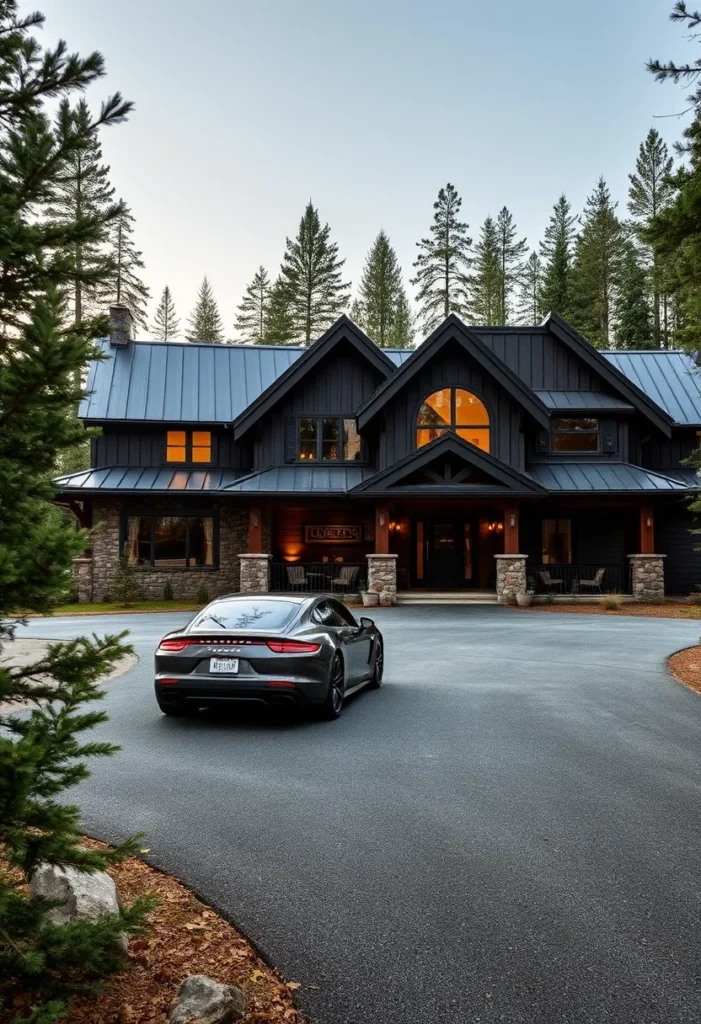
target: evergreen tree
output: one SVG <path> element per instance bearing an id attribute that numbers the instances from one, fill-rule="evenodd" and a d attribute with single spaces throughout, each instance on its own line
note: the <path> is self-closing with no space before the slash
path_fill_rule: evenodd
<path id="1" fill-rule="evenodd" d="M 545 316 L 549 312 L 553 312 L 566 319 L 570 317 L 571 295 L 571 275 L 573 256 L 573 244 L 576 233 L 577 216 L 571 214 L 571 205 L 563 193 L 554 206 L 540 249 L 543 264 L 542 283 L 539 304 L 539 316 Z"/>
<path id="2" fill-rule="evenodd" d="M 615 332 L 615 348 L 632 349 L 655 348 L 656 346 L 648 292 L 648 281 L 646 272 L 633 245 L 629 243 L 622 262 L 619 286 L 616 293 L 615 308 L 616 327 Z"/>
<path id="3" fill-rule="evenodd" d="M 238 312 L 235 323 L 235 328 L 244 341 L 256 344 L 264 343 L 267 332 L 267 319 L 271 288 L 268 274 L 264 267 L 260 266 L 255 274 L 253 279 L 247 287 L 243 300 L 237 308 Z"/>
<path id="4" fill-rule="evenodd" d="M 502 286 L 499 236 L 497 226 L 493 218 L 488 216 L 481 228 L 479 238 L 475 248 L 474 273 L 470 280 L 469 322 L 487 326 L 502 324 L 501 314 Z"/>
<path id="5" fill-rule="evenodd" d="M 296 340 L 295 324 L 291 309 L 291 305 L 287 288 L 281 274 L 271 287 L 267 316 L 264 343 L 270 345 L 287 345 L 294 344 Z"/>
<path id="6" fill-rule="evenodd" d="M 633 218 L 637 237 L 650 274 L 650 288 L 652 295 L 653 339 L 656 347 L 669 347 L 669 333 L 665 315 L 667 303 L 662 291 L 664 273 L 657 247 L 645 242 L 645 234 L 656 216 L 668 206 L 672 198 L 672 187 L 669 179 L 673 163 L 666 146 L 657 130 L 653 128 L 649 132 L 644 142 L 640 145 L 635 174 L 629 175 L 630 182 L 628 208 Z"/>
<path id="7" fill-rule="evenodd" d="M 129 308 L 135 326 L 147 329 L 147 312 L 146 307 L 150 294 L 140 275 L 145 266 L 141 252 L 136 249 L 133 240 L 133 226 L 135 221 L 127 204 L 121 199 L 117 214 L 110 224 L 108 242 L 109 246 L 110 270 L 102 296 L 104 305 L 122 305 Z"/>
<path id="8" fill-rule="evenodd" d="M 109 181 L 109 167 L 102 163 L 102 150 L 87 103 L 81 98 L 73 110 L 65 98 L 59 108 L 58 123 L 71 127 L 79 137 L 85 139 L 84 147 L 75 151 L 66 163 L 53 188 L 47 213 L 48 218 L 62 223 L 81 225 L 85 218 L 102 223 L 100 234 L 93 233 L 89 241 L 78 240 L 73 249 L 76 273 L 70 289 L 71 311 L 76 322 L 80 322 L 85 315 L 98 312 L 95 292 L 95 283 L 104 279 L 106 263 L 104 248 L 109 222 L 118 215 L 118 205 L 113 203 L 114 190 Z"/>
<path id="9" fill-rule="evenodd" d="M 496 227 L 498 243 L 500 275 L 500 285 L 499 302 L 497 314 L 499 324 L 505 325 L 510 322 L 512 293 L 517 285 L 523 270 L 523 261 L 528 250 L 527 241 L 524 237 L 521 241 L 516 239 L 517 232 L 512 215 L 507 207 L 503 207 L 497 218 Z"/>
<path id="10" fill-rule="evenodd" d="M 609 191 L 602 176 L 593 193 L 587 200 L 582 221 L 582 229 L 576 243 L 571 296 L 572 308 L 570 318 L 574 326 L 597 347 L 609 347 L 613 341 L 615 329 L 615 293 L 620 280 L 627 244 L 624 230 L 616 214 L 616 204 L 612 202 Z"/>
<path id="11" fill-rule="evenodd" d="M 223 341 L 223 325 L 213 293 L 207 276 L 205 276 L 198 292 L 196 303 L 188 323 L 187 340 L 191 342 L 216 343 Z"/>
<path id="12" fill-rule="evenodd" d="M 458 220 L 462 201 L 453 185 L 449 183 L 440 189 L 437 200 L 434 204 L 434 218 L 429 237 L 417 243 L 419 254 L 413 265 L 418 270 L 411 283 L 418 288 L 419 319 L 425 331 L 430 332 L 446 317 L 452 312 L 462 316 L 466 316 L 468 280 L 467 273 L 472 263 L 470 256 L 472 240 L 467 233 L 469 225 Z"/>
<path id="13" fill-rule="evenodd" d="M 338 245 L 330 241 L 330 229 L 328 224 L 321 227 L 318 213 L 310 200 L 301 219 L 297 237 L 293 240 L 287 238 L 281 273 L 294 337 L 309 345 L 341 314 L 348 301 L 350 286 L 342 281 L 342 267 L 346 261 L 338 259 Z"/>
<path id="14" fill-rule="evenodd" d="M 171 293 L 167 284 L 163 291 L 155 316 L 152 332 L 157 340 L 166 342 L 174 340 L 178 335 L 180 321 L 177 317 Z"/>
<path id="15" fill-rule="evenodd" d="M 352 317 L 371 339 L 380 347 L 408 347 L 411 325 L 407 318 L 410 314 L 407 298 L 402 282 L 400 269 L 396 254 L 385 232 L 380 230 L 367 256 L 361 279 L 359 299 L 352 305 Z M 396 322 L 400 316 L 402 323 Z"/>
<path id="16" fill-rule="evenodd" d="M 537 324 L 541 317 L 542 269 L 541 261 L 538 252 L 534 250 L 524 264 L 523 271 L 519 281 L 519 298 L 518 311 L 519 319 L 526 324 Z"/>

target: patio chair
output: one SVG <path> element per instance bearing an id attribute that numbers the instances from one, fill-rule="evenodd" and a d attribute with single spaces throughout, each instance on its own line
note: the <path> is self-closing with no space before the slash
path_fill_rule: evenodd
<path id="1" fill-rule="evenodd" d="M 286 571 L 289 585 L 291 590 L 303 590 L 307 588 L 307 579 L 305 571 L 302 566 L 287 566 Z"/>
<path id="2" fill-rule="evenodd" d="M 359 572 L 359 568 L 351 566 L 344 566 L 340 568 L 338 575 L 331 579 L 331 585 L 333 590 L 338 589 L 351 592 L 356 582 Z"/>
<path id="3" fill-rule="evenodd" d="M 537 575 L 540 581 L 548 593 L 552 593 L 558 587 L 563 587 L 563 580 L 554 579 L 546 569 L 545 571 L 538 571 Z"/>
<path id="4" fill-rule="evenodd" d="M 600 567 L 596 572 L 593 578 L 588 580 L 584 579 L 579 579 L 579 588 L 588 588 L 599 593 L 602 593 L 602 585 L 606 569 Z"/>

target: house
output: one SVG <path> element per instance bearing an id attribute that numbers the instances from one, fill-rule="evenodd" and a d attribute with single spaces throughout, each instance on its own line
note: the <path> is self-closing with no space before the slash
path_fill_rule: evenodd
<path id="1" fill-rule="evenodd" d="M 92 364 L 80 417 L 103 432 L 91 442 L 91 469 L 56 480 L 57 501 L 71 506 L 83 524 L 96 527 L 91 554 L 75 564 L 81 599 L 105 599 L 121 550 L 139 570 L 146 595 L 159 598 L 168 582 L 176 596 L 194 596 L 203 584 L 211 595 L 233 590 L 356 589 L 362 579 L 392 604 L 397 590 L 477 590 L 508 602 L 532 580 L 540 589 L 617 591 L 643 598 L 690 592 L 701 579 L 701 564 L 686 503 L 697 478 L 681 461 L 697 446 L 701 422 L 701 389 L 691 357 L 676 351 L 600 352 L 557 316 L 550 314 L 540 326 L 469 328 L 452 314 L 414 351 L 380 350 L 344 315 L 309 348 L 133 342 L 126 309 L 116 307 L 112 337 L 101 342 L 104 359 Z"/>

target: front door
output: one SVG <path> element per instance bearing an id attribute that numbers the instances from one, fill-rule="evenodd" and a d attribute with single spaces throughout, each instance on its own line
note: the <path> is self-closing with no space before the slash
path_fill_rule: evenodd
<path id="1" fill-rule="evenodd" d="M 435 519 L 416 524 L 417 557 L 416 572 L 416 585 L 434 589 L 449 589 L 474 586 L 477 578 L 475 562 L 475 533 L 472 521 L 460 519 Z"/>

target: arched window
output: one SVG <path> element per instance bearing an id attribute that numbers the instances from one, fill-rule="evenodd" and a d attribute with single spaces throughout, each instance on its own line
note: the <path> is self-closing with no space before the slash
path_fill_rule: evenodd
<path id="1" fill-rule="evenodd" d="M 421 447 L 449 430 L 455 432 L 463 439 L 486 452 L 490 451 L 489 415 L 483 402 L 475 395 L 464 389 L 449 387 L 437 391 L 428 396 L 422 403 L 417 417 L 416 430 L 416 447 Z"/>

